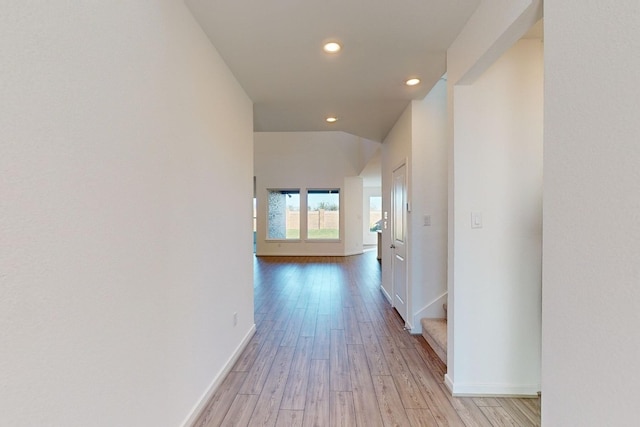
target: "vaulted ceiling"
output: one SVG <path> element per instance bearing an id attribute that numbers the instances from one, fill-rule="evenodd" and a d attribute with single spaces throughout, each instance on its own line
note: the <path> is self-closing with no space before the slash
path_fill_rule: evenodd
<path id="1" fill-rule="evenodd" d="M 290 0 L 187 0 L 187 5 L 229 67 L 254 103 L 254 131 L 309 131 L 340 130 L 375 141 L 382 141 L 410 100 L 423 98 L 445 71 L 446 51 L 478 4 L 480 0 L 334 0 L 312 1 Z M 325 41 L 338 41 L 343 47 L 339 53 L 327 54 L 321 49 Z M 410 77 L 419 77 L 422 83 L 411 88 L 403 83 Z M 339 120 L 329 125 L 324 118 L 334 114 Z"/>

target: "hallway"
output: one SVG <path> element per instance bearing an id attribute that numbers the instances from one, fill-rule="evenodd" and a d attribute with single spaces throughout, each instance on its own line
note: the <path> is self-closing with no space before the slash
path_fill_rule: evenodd
<path id="1" fill-rule="evenodd" d="M 257 332 L 195 425 L 199 427 L 210 427 L 222 425 L 335 426 L 540 426 L 540 399 L 470 398 L 452 398 L 443 383 L 445 367 L 420 336 L 412 336 L 405 332 L 400 319 L 380 292 L 380 267 L 374 250 L 361 255 L 346 257 L 254 257 L 255 291 L 255 319 Z"/>

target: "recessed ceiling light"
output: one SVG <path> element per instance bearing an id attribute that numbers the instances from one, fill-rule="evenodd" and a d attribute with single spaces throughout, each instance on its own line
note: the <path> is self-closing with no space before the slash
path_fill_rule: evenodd
<path id="1" fill-rule="evenodd" d="M 406 80 L 405 84 L 408 86 L 414 86 L 419 84 L 420 83 L 420 79 L 418 78 L 412 78 L 407 80 Z"/>
<path id="2" fill-rule="evenodd" d="M 334 116 L 330 116 L 325 119 L 327 123 L 333 123 L 337 122 L 338 118 Z"/>
<path id="3" fill-rule="evenodd" d="M 324 43 L 323 49 L 325 52 L 330 53 L 336 53 L 341 50 L 341 46 L 339 43 L 335 42 L 329 42 L 325 44 Z"/>

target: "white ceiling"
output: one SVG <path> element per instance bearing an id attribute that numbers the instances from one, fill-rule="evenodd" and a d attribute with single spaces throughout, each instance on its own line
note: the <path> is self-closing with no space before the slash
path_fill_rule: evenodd
<path id="1" fill-rule="evenodd" d="M 382 141 L 410 100 L 423 98 L 445 71 L 446 51 L 480 0 L 326 0 L 320 1 L 290 0 L 185 0 L 188 6 L 227 64 L 254 103 L 254 131 L 309 131 L 340 130 L 375 141 Z M 322 43 L 328 40 L 338 40 L 344 47 L 340 53 L 331 56 L 322 52 Z M 422 78 L 422 85 L 411 88 L 404 85 L 405 79 L 415 76 Z M 331 125 L 324 122 L 325 116 L 334 114 L 340 121 Z"/>

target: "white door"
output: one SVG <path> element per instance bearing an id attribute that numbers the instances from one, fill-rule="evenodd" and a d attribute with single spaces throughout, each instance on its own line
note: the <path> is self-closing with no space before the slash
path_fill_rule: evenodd
<path id="1" fill-rule="evenodd" d="M 398 312 L 406 322 L 408 319 L 408 309 L 407 298 L 408 292 L 406 255 L 407 251 L 407 229 L 406 231 L 407 220 L 406 216 L 407 210 L 407 188 L 406 165 L 404 164 L 393 171 L 392 178 L 393 183 L 392 192 L 392 269 L 393 291 L 393 304 Z"/>

